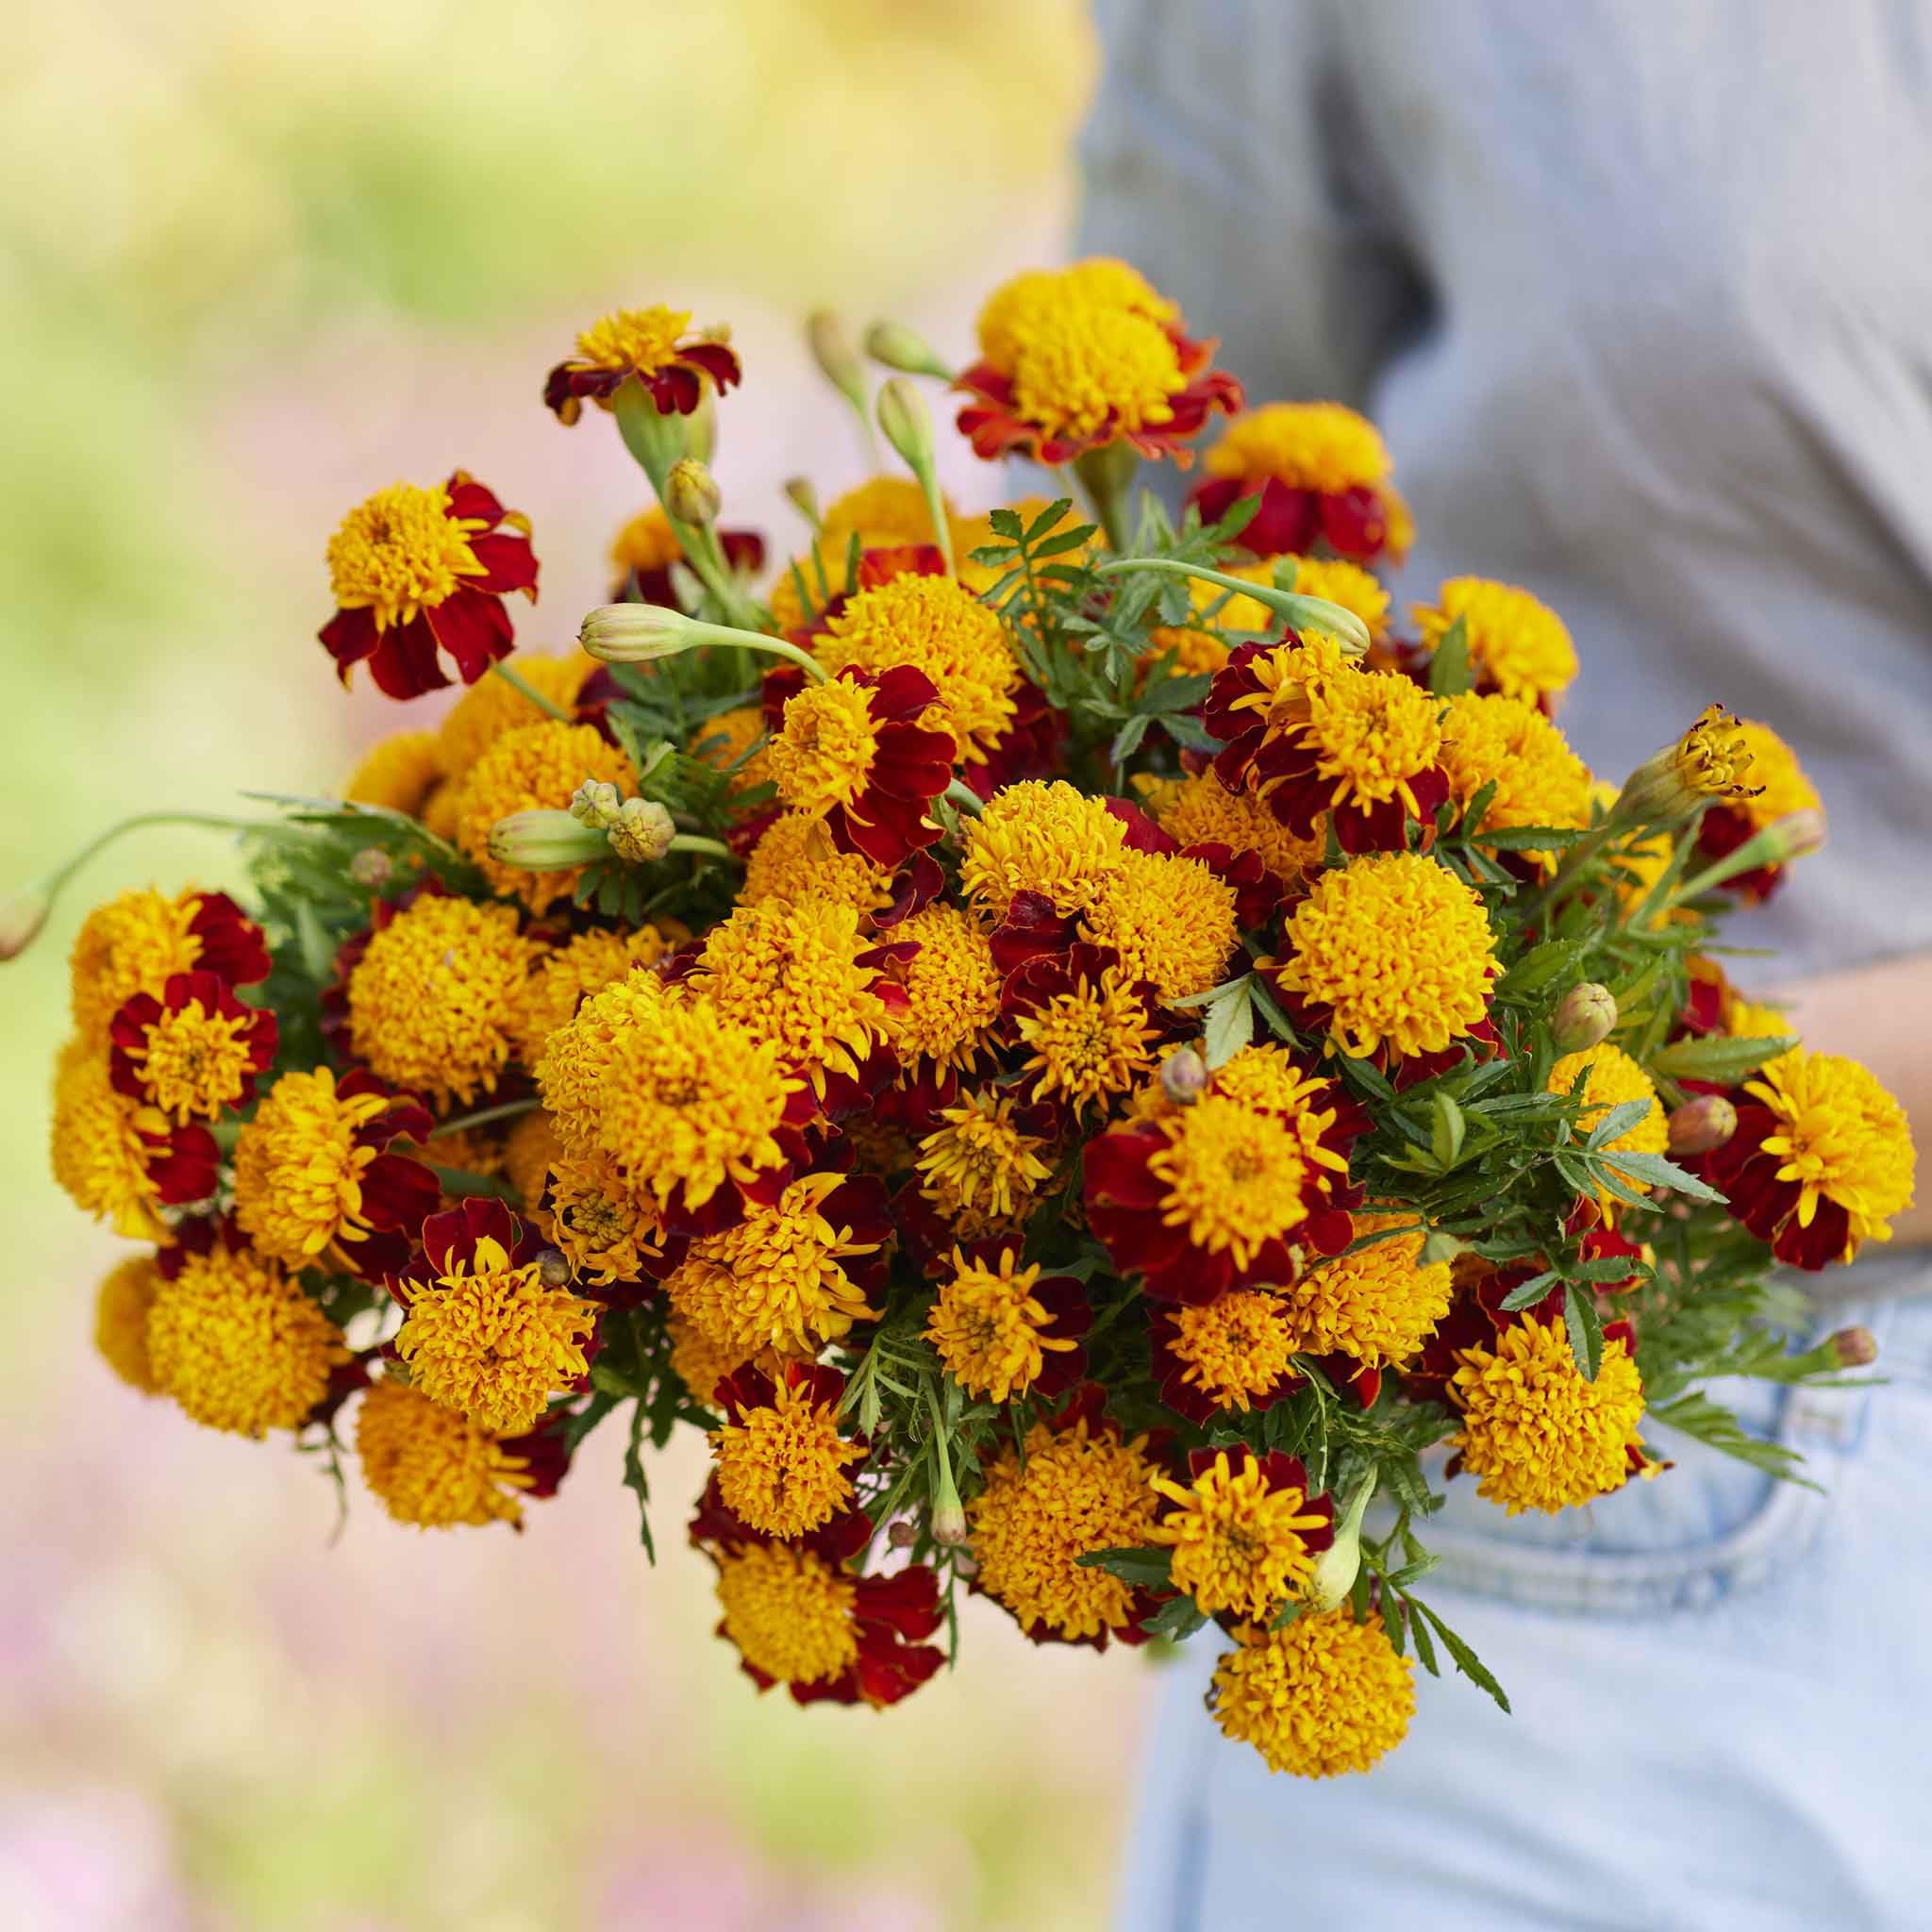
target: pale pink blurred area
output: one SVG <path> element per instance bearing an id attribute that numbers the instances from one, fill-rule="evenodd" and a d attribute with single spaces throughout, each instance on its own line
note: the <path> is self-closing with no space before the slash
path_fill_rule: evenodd
<path id="1" fill-rule="evenodd" d="M 871 471 L 856 423 L 811 367 L 799 321 L 816 304 L 906 320 L 963 358 L 977 302 L 1005 273 L 1058 256 L 1073 187 L 1065 152 L 1091 68 L 1078 0 L 729 0 L 709 8 L 592 0 L 565 18 L 484 0 L 467 6 L 93 0 L 25 20 L 0 84 L 0 304 L 11 352 L 0 373 L 10 445 L 0 524 L 8 704 L 0 716 L 0 892 L 128 811 L 231 808 L 240 791 L 327 792 L 377 735 L 434 720 L 454 693 L 394 707 L 361 680 L 346 697 L 313 633 L 328 613 L 324 543 L 342 511 L 381 484 L 470 469 L 533 520 L 543 594 L 516 617 L 525 646 L 561 651 L 607 589 L 607 546 L 646 495 L 608 421 L 560 428 L 538 401 L 543 374 L 599 308 L 664 299 L 731 326 L 747 375 L 719 411 L 725 522 L 762 529 L 776 560 L 805 541 L 781 484 L 803 472 L 826 500 Z M 762 1698 L 715 1637 L 711 1573 L 682 1536 L 705 1461 L 695 1437 L 651 1462 L 658 1563 L 645 1560 L 612 1421 L 526 1527 L 423 1534 L 391 1524 L 347 1469 L 344 1499 L 316 1458 L 208 1432 L 118 1383 L 92 1351 L 92 1285 L 124 1246 L 80 1221 L 46 1175 L 44 1091 L 66 1020 L 65 951 L 88 906 L 132 883 L 238 882 L 227 840 L 186 829 L 144 833 L 94 862 L 29 955 L 0 970 L 0 1155 L 11 1184 L 0 1407 L 0 1925 L 28 1932 L 944 1932 L 1099 1925 L 1150 1669 L 1140 1655 L 1032 1647 L 984 1603 L 963 1606 L 959 1667 L 886 1714 Z M 970 509 L 1019 488 L 963 451 L 934 389 L 947 487 Z"/>

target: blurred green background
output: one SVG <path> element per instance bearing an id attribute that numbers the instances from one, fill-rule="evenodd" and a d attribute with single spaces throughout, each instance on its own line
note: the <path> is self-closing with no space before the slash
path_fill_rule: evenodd
<path id="1" fill-rule="evenodd" d="M 321 550 L 340 513 L 378 484 L 469 467 L 534 518 L 545 595 L 520 638 L 557 647 L 603 591 L 605 545 L 641 491 L 606 424 L 561 431 L 537 403 L 542 372 L 603 308 L 661 299 L 733 323 L 749 378 L 723 413 L 726 515 L 794 546 L 778 483 L 809 469 L 827 496 L 865 474 L 859 447 L 808 369 L 795 319 L 815 303 L 912 319 L 955 351 L 991 282 L 1061 247 L 1071 137 L 1091 74 L 1088 27 L 1074 0 L 722 0 L 688 5 L 192 0 L 85 0 L 16 16 L 0 86 L 0 403 L 8 446 L 0 531 L 9 702 L 0 722 L 0 882 L 19 882 L 122 813 L 166 805 L 222 809 L 239 790 L 332 790 L 370 739 L 407 721 L 365 688 L 345 700 L 312 633 L 328 611 Z M 279 1451 L 207 1434 L 116 1384 L 90 1348 L 92 1287 L 116 1244 L 81 1222 L 46 1178 L 43 1090 L 65 1020 L 64 953 L 86 906 L 131 883 L 229 880 L 228 853 L 208 833 L 147 834 L 96 862 L 33 953 L 0 971 L 1 1142 L 12 1184 L 0 1445 L 0 1924 L 73 1932 L 693 1927 L 1072 1928 L 1101 1924 L 1146 1669 L 1137 1657 L 1034 1650 L 992 1614 L 971 1618 L 962 1670 L 887 1716 L 761 1701 L 711 1638 L 708 1573 L 678 1545 L 678 1519 L 702 1473 L 695 1441 L 657 1471 L 661 1566 L 645 1566 L 610 1442 L 599 1440 L 527 1533 L 416 1537 L 360 1499 L 334 1548 L 334 1495 L 319 1473 Z M 1000 482 L 951 457 L 965 505 L 992 501 Z"/>

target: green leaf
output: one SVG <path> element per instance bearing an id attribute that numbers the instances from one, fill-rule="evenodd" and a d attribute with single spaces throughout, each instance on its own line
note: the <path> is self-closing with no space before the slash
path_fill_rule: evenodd
<path id="1" fill-rule="evenodd" d="M 1024 541 L 1025 528 L 1020 516 L 1013 509 L 1002 508 L 991 509 L 989 519 L 990 526 L 997 534 L 1017 542 Z M 1061 499 L 1061 505 L 1070 507 L 1071 499 Z"/>
<path id="2" fill-rule="evenodd" d="M 641 1447 L 647 1419 L 644 1404 L 640 1400 L 634 1404 L 628 1440 L 624 1460 L 624 1486 L 633 1491 L 639 1499 L 641 1541 L 649 1560 L 655 1565 L 655 1545 L 648 1519 L 649 1487 L 641 1457 Z"/>
<path id="3" fill-rule="evenodd" d="M 1446 1172 L 1456 1166 L 1463 1148 L 1466 1132 L 1466 1121 L 1457 1102 L 1445 1091 L 1438 1091 L 1434 1097 L 1431 1125 L 1431 1151 L 1440 1169 Z"/>
<path id="4" fill-rule="evenodd" d="M 1665 1048 L 1650 1061 L 1652 1074 L 1672 1078 L 1691 1078 L 1731 1084 L 1798 1044 L 1796 1035 L 1734 1038 L 1712 1037 L 1682 1040 Z"/>
<path id="5" fill-rule="evenodd" d="M 1207 1621 L 1190 1596 L 1181 1595 L 1167 1603 L 1142 1622 L 1141 1628 L 1149 1635 L 1174 1642 L 1182 1641 L 1204 1626 Z"/>
<path id="6" fill-rule="evenodd" d="M 1554 851 L 1566 849 L 1581 841 L 1588 834 L 1575 828 L 1526 825 L 1495 828 L 1481 833 L 1481 842 L 1486 846 L 1501 851 Z"/>
<path id="7" fill-rule="evenodd" d="M 1500 978 L 1495 990 L 1499 996 L 1520 998 L 1538 992 L 1576 969 L 1591 949 L 1588 941 L 1558 939 L 1544 941 L 1533 948 Z"/>
<path id="8" fill-rule="evenodd" d="M 1666 1187 L 1690 1200 L 1722 1205 L 1726 1197 L 1664 1157 L 1646 1153 L 1631 1153 L 1619 1150 L 1613 1157 L 1617 1171 L 1645 1185 Z M 1591 1156 L 1592 1162 L 1603 1159 L 1604 1156 Z"/>
<path id="9" fill-rule="evenodd" d="M 1444 632 L 1429 662 L 1428 680 L 1430 692 L 1446 698 L 1465 693 L 1471 689 L 1472 680 L 1465 618 L 1458 616 Z"/>
<path id="10" fill-rule="evenodd" d="M 1509 1291 L 1503 1299 L 1500 1307 L 1507 1311 L 1519 1311 L 1542 1300 L 1562 1278 L 1562 1270 L 1553 1268 L 1536 1275 Z"/>
<path id="11" fill-rule="evenodd" d="M 1734 1414 L 1701 1392 L 1693 1392 L 1667 1405 L 1648 1410 L 1649 1420 L 1671 1426 L 1717 1451 L 1742 1461 L 1776 1478 L 1822 1492 L 1818 1484 L 1795 1474 L 1803 1459 L 1798 1451 L 1746 1434 Z"/>
<path id="12" fill-rule="evenodd" d="M 1593 1299 L 1574 1282 L 1565 1284 L 1564 1306 L 1566 1330 L 1579 1372 L 1587 1382 L 1595 1382 L 1600 1368 L 1603 1350 L 1602 1324 Z"/>
<path id="13" fill-rule="evenodd" d="M 1412 1637 L 1419 1660 L 1432 1676 L 1440 1677 L 1441 1674 L 1432 1638 L 1417 1606 L 1412 1599 L 1403 1596 L 1400 1601 L 1407 1614 L 1401 1621 L 1407 1624 Z"/>
<path id="14" fill-rule="evenodd" d="M 1237 980 L 1207 1008 L 1205 1030 L 1205 1057 L 1210 1072 L 1224 1065 L 1251 1041 L 1253 1033 L 1252 975 Z"/>
<path id="15" fill-rule="evenodd" d="M 1160 1589 L 1169 1587 L 1173 1551 L 1169 1548 L 1153 1546 L 1112 1547 L 1087 1553 L 1075 1558 L 1077 1566 L 1103 1569 L 1134 1586 Z"/>
<path id="16" fill-rule="evenodd" d="M 1655 1104 L 1649 1097 L 1641 1097 L 1612 1106 L 1591 1127 L 1585 1143 L 1586 1149 L 1596 1149 L 1623 1137 L 1649 1115 Z"/>
<path id="17" fill-rule="evenodd" d="M 1448 1650 L 1459 1672 L 1491 1695 L 1506 1714 L 1510 1711 L 1509 1702 L 1500 1684 L 1481 1662 L 1471 1646 L 1431 1610 L 1418 1600 L 1411 1597 L 1405 1599 L 1433 1628 Z"/>
<path id="18" fill-rule="evenodd" d="M 1063 496 L 1056 499 L 1041 511 L 1024 532 L 1024 541 L 1030 546 L 1062 519 L 1073 508 L 1072 497 Z"/>
<path id="19" fill-rule="evenodd" d="M 1109 752 L 1110 761 L 1117 767 L 1124 766 L 1139 748 L 1154 720 L 1151 716 L 1142 714 L 1130 717 L 1114 738 Z"/>

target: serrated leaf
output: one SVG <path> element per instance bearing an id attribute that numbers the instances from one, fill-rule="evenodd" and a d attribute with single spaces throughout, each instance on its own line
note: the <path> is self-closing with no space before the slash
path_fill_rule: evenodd
<path id="1" fill-rule="evenodd" d="M 1411 1634 L 1419 1660 L 1431 1676 L 1440 1677 L 1441 1672 L 1433 1642 L 1426 1624 L 1413 1600 L 1406 1597 L 1401 1600 L 1407 1614 L 1406 1620 Z"/>
<path id="2" fill-rule="evenodd" d="M 1615 1105 L 1591 1125 L 1585 1145 L 1586 1149 L 1598 1149 L 1623 1137 L 1649 1115 L 1657 1103 L 1647 1097 L 1641 1097 Z"/>
<path id="3" fill-rule="evenodd" d="M 1128 1546 L 1089 1552 L 1074 1558 L 1078 1566 L 1103 1569 L 1136 1587 L 1164 1588 L 1169 1585 L 1173 1551 L 1167 1548 L 1153 1546 Z"/>
<path id="4" fill-rule="evenodd" d="M 1549 1269 L 1516 1287 L 1504 1297 L 1500 1307 L 1507 1311 L 1515 1312 L 1530 1307 L 1542 1300 L 1562 1278 L 1560 1270 Z"/>
<path id="5" fill-rule="evenodd" d="M 1073 508 L 1073 498 L 1062 495 L 1048 504 L 1035 518 L 1024 532 L 1024 541 L 1030 544 L 1059 522 Z"/>
<path id="6" fill-rule="evenodd" d="M 1564 1300 L 1566 1332 L 1579 1371 L 1587 1382 L 1595 1382 L 1600 1368 L 1604 1344 L 1601 1321 L 1592 1298 L 1574 1283 L 1566 1283 Z"/>
<path id="7" fill-rule="evenodd" d="M 989 515 L 990 527 L 997 534 L 1018 542 L 1024 541 L 1024 527 L 1023 521 L 1016 511 L 1009 508 L 993 508 Z"/>
<path id="8" fill-rule="evenodd" d="M 1482 1663 L 1471 1646 L 1452 1630 L 1440 1617 L 1415 1598 L 1406 1598 L 1407 1602 L 1431 1625 L 1448 1650 L 1459 1672 L 1489 1693 L 1507 1715 L 1510 1710 L 1510 1705 L 1499 1683 Z"/>
<path id="9" fill-rule="evenodd" d="M 1142 1622 L 1141 1628 L 1148 1635 L 1179 1643 L 1203 1627 L 1207 1621 L 1190 1596 L 1178 1596 L 1163 1606 Z"/>
<path id="10" fill-rule="evenodd" d="M 1732 1084 L 1798 1044 L 1796 1035 L 1729 1038 L 1713 1037 L 1682 1040 L 1663 1049 L 1649 1062 L 1652 1074 L 1671 1078 L 1691 1078 Z"/>
<path id="11" fill-rule="evenodd" d="M 1452 697 L 1470 691 L 1472 679 L 1465 618 L 1458 616 L 1444 632 L 1428 664 L 1428 683 L 1430 691 L 1438 696 Z"/>
<path id="12" fill-rule="evenodd" d="M 1533 948 L 1502 976 L 1494 990 L 1500 997 L 1522 997 L 1540 991 L 1574 969 L 1590 950 L 1588 941 L 1560 939 L 1544 941 Z"/>
<path id="13" fill-rule="evenodd" d="M 1242 976 L 1208 1006 L 1204 1033 L 1204 1054 L 1210 1072 L 1224 1065 L 1253 1040 L 1252 976 Z"/>
<path id="14" fill-rule="evenodd" d="M 1623 1174 L 1648 1186 L 1666 1187 L 1690 1200 L 1722 1205 L 1727 1197 L 1663 1156 L 1645 1153 L 1631 1153 L 1619 1150 L 1614 1157 L 1615 1166 Z"/>
<path id="15" fill-rule="evenodd" d="M 1138 715 L 1129 718 L 1112 741 L 1109 753 L 1111 762 L 1117 767 L 1124 764 L 1140 747 L 1153 721 L 1149 715 Z"/>

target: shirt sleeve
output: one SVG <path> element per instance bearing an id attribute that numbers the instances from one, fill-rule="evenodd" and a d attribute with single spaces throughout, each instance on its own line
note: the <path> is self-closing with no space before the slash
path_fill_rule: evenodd
<path id="1" fill-rule="evenodd" d="M 1079 146 L 1085 184 L 1078 233 L 1081 253 L 1123 257 L 1181 304 L 1194 330 L 1222 339 L 1221 363 L 1244 378 L 1252 400 L 1330 398 L 1361 407 L 1377 368 L 1425 310 L 1422 285 L 1378 189 L 1374 158 L 1351 100 L 1327 8 L 1316 0 L 1097 0 L 1104 75 Z"/>

